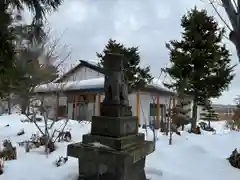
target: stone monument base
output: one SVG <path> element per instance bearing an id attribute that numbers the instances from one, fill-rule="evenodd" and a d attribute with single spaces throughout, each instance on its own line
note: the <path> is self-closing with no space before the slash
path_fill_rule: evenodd
<path id="1" fill-rule="evenodd" d="M 141 133 L 138 133 L 137 117 L 133 116 L 123 116 L 119 117 L 103 116 L 93 116 L 92 119 L 91 130 L 91 134 L 86 134 L 82 136 L 82 143 L 77 143 L 68 145 L 67 151 L 67 155 L 73 157 L 78 158 L 79 164 L 79 180 L 146 180 L 145 171 L 144 172 L 145 160 L 146 156 L 154 151 L 155 149 L 154 143 L 149 141 L 145 141 L 145 135 Z"/>
<path id="2" fill-rule="evenodd" d="M 146 180 L 146 177 L 144 169 L 145 165 L 145 157 L 154 151 L 154 146 L 153 142 L 144 141 L 133 146 L 124 149 L 124 150 L 120 151 L 113 149 L 110 147 L 103 145 L 99 143 L 92 143 L 86 144 L 82 143 L 70 144 L 67 149 L 67 155 L 73 157 L 78 158 L 79 164 L 79 180 Z"/>
<path id="3" fill-rule="evenodd" d="M 105 103 L 101 103 L 100 108 L 100 116 L 104 116 L 115 117 L 126 116 L 130 116 L 132 115 L 131 108 L 131 107 L 127 105 L 120 104 L 108 103 L 110 104 Z"/>

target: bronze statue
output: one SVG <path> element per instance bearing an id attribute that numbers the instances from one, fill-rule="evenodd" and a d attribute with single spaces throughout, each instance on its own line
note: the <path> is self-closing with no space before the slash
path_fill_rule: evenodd
<path id="1" fill-rule="evenodd" d="M 129 106 L 128 95 L 128 87 L 123 70 L 124 69 L 123 64 L 123 55 L 114 53 L 107 53 L 104 59 L 103 66 L 103 67 L 98 66 L 91 64 L 86 61 L 80 60 L 81 64 L 84 66 L 99 72 L 105 75 L 104 87 L 105 97 L 104 101 L 102 102 L 105 104 L 113 104 L 117 105 L 118 104 L 125 105 Z"/>

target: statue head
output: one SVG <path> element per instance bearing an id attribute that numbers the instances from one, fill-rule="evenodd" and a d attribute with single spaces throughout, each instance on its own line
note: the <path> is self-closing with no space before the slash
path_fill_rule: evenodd
<path id="1" fill-rule="evenodd" d="M 123 69 L 123 62 L 124 56 L 122 54 L 118 53 L 110 53 L 106 54 L 104 58 L 104 62 L 103 64 L 104 68 L 111 69 L 117 71 L 122 71 Z"/>

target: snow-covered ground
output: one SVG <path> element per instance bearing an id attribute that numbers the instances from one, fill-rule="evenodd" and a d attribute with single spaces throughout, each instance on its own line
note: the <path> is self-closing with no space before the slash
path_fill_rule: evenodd
<path id="1" fill-rule="evenodd" d="M 201 135 L 195 135 L 183 132 L 182 136 L 173 135 L 173 145 L 168 145 L 168 137 L 164 136 L 159 133 L 155 152 L 147 157 L 146 168 L 147 177 L 152 180 L 222 180 L 240 180 L 240 170 L 232 167 L 230 165 L 226 159 L 230 154 L 234 148 L 240 148 L 240 132 L 231 132 L 224 130 L 224 122 L 216 122 L 211 125 L 217 129 L 217 133 L 214 135 L 206 132 Z M 5 161 L 4 173 L 0 176 L 0 180 L 77 180 L 78 172 L 78 164 L 77 159 L 71 158 L 63 165 L 57 168 L 54 164 L 55 160 L 60 156 L 66 156 L 66 151 L 67 143 L 57 143 L 57 150 L 46 157 L 43 148 L 34 149 L 29 152 L 31 153 L 25 153 L 24 148 L 16 145 L 17 142 L 29 139 L 32 134 L 38 132 L 34 124 L 20 122 L 23 116 L 14 114 L 9 116 L 8 115 L 0 116 L 0 143 L 5 139 L 11 140 L 13 144 L 17 146 L 17 160 L 9 161 Z M 80 124 L 74 121 L 70 121 L 66 129 L 71 129 L 74 143 L 81 141 L 82 134 L 90 132 L 90 124 Z M 26 133 L 20 137 L 16 135 L 18 131 L 23 128 Z M 148 131 L 146 139 L 153 140 L 151 131 Z M 60 127 L 65 123 L 60 121 L 54 125 Z M 8 123 L 11 126 L 5 127 Z M 145 132 L 145 130 L 140 131 Z"/>

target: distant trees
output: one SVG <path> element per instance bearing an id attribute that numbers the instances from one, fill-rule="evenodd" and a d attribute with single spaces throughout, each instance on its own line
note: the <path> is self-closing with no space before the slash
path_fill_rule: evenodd
<path id="1" fill-rule="evenodd" d="M 210 127 L 210 125 L 211 121 L 215 121 L 219 120 L 218 115 L 215 111 L 212 106 L 212 103 L 209 99 L 205 104 L 202 110 L 203 111 L 200 115 L 202 120 L 208 121 L 208 127 Z"/>
<path id="2" fill-rule="evenodd" d="M 197 112 L 197 108 L 198 104 L 203 102 L 207 99 L 220 96 L 222 92 L 226 89 L 234 77 L 233 70 L 234 66 L 230 65 L 230 56 L 229 52 L 225 46 L 221 41 L 224 34 L 224 29 L 219 28 L 218 24 L 213 17 L 207 15 L 206 10 L 198 10 L 195 6 L 195 8 L 187 12 L 188 13 L 181 18 L 181 25 L 184 31 L 182 33 L 182 40 L 173 40 L 166 44 L 170 54 L 170 66 L 165 70 L 173 80 L 173 82 L 166 85 L 175 90 L 179 89 L 180 85 L 183 80 L 185 81 L 184 93 L 193 96 L 192 127 L 192 128 L 196 128 Z"/>
<path id="3" fill-rule="evenodd" d="M 237 127 L 239 130 L 240 128 L 240 96 L 237 96 L 235 99 L 236 105 L 236 109 L 235 109 L 233 117 L 232 116 L 233 121 L 232 128 Z"/>
<path id="4" fill-rule="evenodd" d="M 97 53 L 97 56 L 100 60 L 100 65 L 103 65 L 103 60 L 106 54 L 109 53 L 119 53 L 123 54 L 125 58 L 124 65 L 124 69 L 125 75 L 128 81 L 129 88 L 132 89 L 139 88 L 144 86 L 152 80 L 152 76 L 150 73 L 150 68 L 149 66 L 145 67 L 140 67 L 140 57 L 138 49 L 138 47 L 125 47 L 123 44 L 119 43 L 115 40 L 109 39 L 109 40 L 102 53 Z"/>

